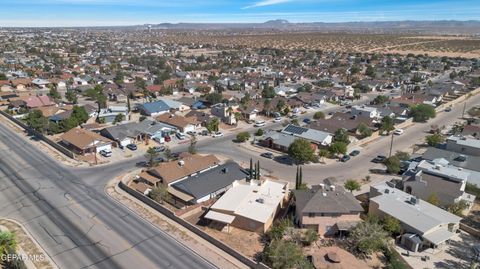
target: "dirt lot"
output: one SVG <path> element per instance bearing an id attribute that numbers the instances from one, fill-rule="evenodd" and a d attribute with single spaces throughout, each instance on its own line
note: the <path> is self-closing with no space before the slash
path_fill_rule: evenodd
<path id="1" fill-rule="evenodd" d="M 436 36 L 425 36 L 405 35 L 377 34 L 319 33 L 274 33 L 252 34 L 230 34 L 209 32 L 204 34 L 192 34 L 187 32 L 179 33 L 170 32 L 161 37 L 162 42 L 169 43 L 191 44 L 192 43 L 218 45 L 226 49 L 237 47 L 256 48 L 267 47 L 291 50 L 300 49 L 346 52 L 366 52 L 393 53 L 406 54 L 410 53 L 417 54 L 427 54 L 435 56 L 467 57 L 469 58 L 480 57 L 480 39 L 468 37 Z M 157 37 L 150 37 L 147 41 L 156 41 Z"/>
<path id="2" fill-rule="evenodd" d="M 209 225 L 205 220 L 201 220 L 200 216 L 203 215 L 204 211 L 199 212 L 186 218 L 187 221 L 193 224 L 210 235 L 238 251 L 248 257 L 252 259 L 258 254 L 262 252 L 264 245 L 261 240 L 261 235 L 257 233 L 247 231 L 238 229 L 234 227 L 229 227 L 229 232 L 221 231 L 222 227 L 216 227 Z"/>

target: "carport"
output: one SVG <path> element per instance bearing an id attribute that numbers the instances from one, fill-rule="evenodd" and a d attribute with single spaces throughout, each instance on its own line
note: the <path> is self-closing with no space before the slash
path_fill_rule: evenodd
<path id="1" fill-rule="evenodd" d="M 204 217 L 204 218 L 219 222 L 227 225 L 227 233 L 231 232 L 230 231 L 229 228 L 231 223 L 234 221 L 235 217 L 235 216 L 230 215 L 218 212 L 211 210 L 209 210 L 207 214 Z"/>

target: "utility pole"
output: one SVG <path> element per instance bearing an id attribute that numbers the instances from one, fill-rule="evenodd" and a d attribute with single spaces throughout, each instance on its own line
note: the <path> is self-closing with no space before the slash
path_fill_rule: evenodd
<path id="1" fill-rule="evenodd" d="M 465 101 L 462 113 L 462 117 L 461 117 L 463 120 L 464 116 L 466 109 L 467 102 L 465 99 Z"/>
<path id="2" fill-rule="evenodd" d="M 392 132 L 391 138 L 390 149 L 389 153 L 389 157 L 391 157 L 392 153 L 393 147 L 394 133 Z"/>

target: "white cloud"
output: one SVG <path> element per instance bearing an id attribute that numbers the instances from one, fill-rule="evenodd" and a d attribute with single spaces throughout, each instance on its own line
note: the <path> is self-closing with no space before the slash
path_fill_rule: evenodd
<path id="1" fill-rule="evenodd" d="M 251 4 L 253 5 L 246 6 L 241 9 L 246 9 L 258 7 L 268 6 L 280 4 L 294 1 L 292 0 L 264 0 Z"/>

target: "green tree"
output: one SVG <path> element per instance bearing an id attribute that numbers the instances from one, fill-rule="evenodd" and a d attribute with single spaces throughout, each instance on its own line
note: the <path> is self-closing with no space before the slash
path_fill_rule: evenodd
<path id="1" fill-rule="evenodd" d="M 51 86 L 49 92 L 49 96 L 55 100 L 56 101 L 60 100 L 61 98 L 61 96 L 59 92 L 58 91 L 56 86 Z"/>
<path id="2" fill-rule="evenodd" d="M 394 130 L 395 129 L 394 124 L 394 119 L 389 116 L 384 116 L 381 121 L 381 125 L 380 130 L 388 133 Z"/>
<path id="3" fill-rule="evenodd" d="M 45 130 L 48 124 L 48 119 L 44 117 L 41 111 L 37 110 L 32 110 L 34 111 L 29 112 L 25 118 L 24 119 L 27 125 L 33 129 L 39 132 L 43 133 Z"/>
<path id="4" fill-rule="evenodd" d="M 326 149 L 320 149 L 318 153 L 318 155 L 320 159 L 320 161 L 324 162 L 326 157 L 330 156 L 330 152 Z"/>
<path id="5" fill-rule="evenodd" d="M 166 200 L 168 199 L 170 195 L 168 191 L 168 187 L 166 185 L 162 184 L 158 185 L 160 186 L 154 188 L 149 192 L 148 196 L 152 199 L 161 204 Z"/>
<path id="6" fill-rule="evenodd" d="M 76 91 L 70 90 L 68 90 L 65 95 L 66 99 L 71 103 L 73 104 L 77 104 L 78 102 L 77 96 L 75 92 Z"/>
<path id="7" fill-rule="evenodd" d="M 163 152 L 166 159 L 166 161 L 169 161 L 173 159 L 171 158 L 173 158 L 171 149 L 169 147 L 165 147 L 165 148 L 164 152 Z"/>
<path id="8" fill-rule="evenodd" d="M 325 114 L 323 112 L 319 111 L 317 112 L 315 112 L 315 113 L 313 117 L 313 118 L 317 120 L 320 119 L 325 119 Z"/>
<path id="9" fill-rule="evenodd" d="M 313 161 L 315 157 L 315 152 L 310 143 L 310 142 L 304 139 L 297 139 L 289 146 L 288 151 L 289 156 L 298 164 L 302 164 L 311 161 Z"/>
<path id="10" fill-rule="evenodd" d="M 284 237 L 286 230 L 294 226 L 292 219 L 288 218 L 284 218 L 275 222 L 267 233 L 267 237 L 268 241 L 280 240 Z"/>
<path id="11" fill-rule="evenodd" d="M 365 221 L 357 224 L 355 228 L 351 231 L 350 236 L 353 242 L 356 249 L 361 253 L 368 255 L 381 250 L 386 246 L 387 242 L 388 234 L 378 222 Z"/>
<path id="12" fill-rule="evenodd" d="M 426 201 L 431 204 L 437 206 L 441 205 L 440 204 L 440 201 L 438 196 L 436 192 L 432 192 L 429 196 L 427 200 Z"/>
<path id="13" fill-rule="evenodd" d="M 191 154 L 196 154 L 197 152 L 196 146 L 197 142 L 196 138 L 194 137 L 193 136 L 190 140 L 190 144 L 188 148 L 188 152 Z"/>
<path id="14" fill-rule="evenodd" d="M 255 136 L 262 136 L 264 133 L 263 129 L 259 128 L 261 129 L 257 129 L 256 133 L 255 131 Z"/>
<path id="15" fill-rule="evenodd" d="M 1 232 L 0 233 L 0 255 L 5 255 L 12 254 L 16 253 L 17 243 L 15 233 L 7 231 L 3 231 Z"/>
<path id="16" fill-rule="evenodd" d="M 7 80 L 8 79 L 6 75 L 4 73 L 0 73 L 0 80 Z"/>
<path id="17" fill-rule="evenodd" d="M 333 137 L 333 141 L 336 142 L 342 142 L 348 145 L 350 143 L 349 136 L 346 129 L 342 128 L 340 128 L 336 130 Z"/>
<path id="18" fill-rule="evenodd" d="M 146 88 L 146 83 L 144 79 L 137 77 L 135 79 L 134 85 L 139 88 L 143 90 L 147 89 Z"/>
<path id="19" fill-rule="evenodd" d="M 219 128 L 219 125 L 220 123 L 218 118 L 214 118 L 209 122 L 207 123 L 206 127 L 209 132 L 218 132 Z"/>
<path id="20" fill-rule="evenodd" d="M 396 235 L 400 233 L 401 231 L 401 224 L 399 220 L 391 216 L 388 215 L 384 217 L 381 223 L 382 225 L 384 230 L 388 232 L 392 235 Z"/>
<path id="21" fill-rule="evenodd" d="M 425 138 L 428 145 L 432 147 L 435 147 L 440 144 L 444 143 L 445 139 L 442 134 L 431 134 L 433 135 L 429 135 Z"/>
<path id="22" fill-rule="evenodd" d="M 274 95 L 276 95 L 273 87 L 269 86 L 270 87 L 265 87 L 262 91 L 262 97 L 265 98 L 272 98 L 276 96 Z"/>
<path id="23" fill-rule="evenodd" d="M 359 133 L 362 137 L 363 138 L 368 137 L 372 135 L 372 130 L 364 123 L 360 123 L 357 127 L 358 134 Z"/>
<path id="24" fill-rule="evenodd" d="M 408 161 L 411 157 L 409 153 L 401 151 L 397 151 L 395 154 L 395 155 L 399 160 L 404 161 Z"/>
<path id="25" fill-rule="evenodd" d="M 241 132 L 239 133 L 238 133 L 236 137 L 236 141 L 243 143 L 244 142 L 250 139 L 250 133 L 248 132 Z"/>
<path id="26" fill-rule="evenodd" d="M 214 104 L 221 103 L 223 97 L 221 93 L 210 93 L 205 95 L 205 100 L 209 102 L 210 104 Z"/>
<path id="27" fill-rule="evenodd" d="M 357 181 L 352 179 L 348 179 L 344 184 L 345 189 L 349 190 L 351 192 L 355 191 L 359 191 L 361 188 L 361 184 Z"/>
<path id="28" fill-rule="evenodd" d="M 115 117 L 113 123 L 114 124 L 122 122 L 125 118 L 125 115 L 122 113 L 118 113 Z"/>
<path id="29" fill-rule="evenodd" d="M 300 268 L 305 269 L 309 268 L 313 268 L 306 258 L 303 254 L 301 247 L 293 242 L 289 241 L 281 240 L 274 240 L 266 247 L 264 255 L 266 264 L 267 264 L 273 269 L 281 269 Z"/>
<path id="30" fill-rule="evenodd" d="M 386 166 L 387 170 L 387 172 L 392 174 L 396 174 L 400 171 L 401 167 L 400 159 L 396 156 L 391 156 L 385 160 L 384 165 Z"/>
<path id="31" fill-rule="evenodd" d="M 373 65 L 369 65 L 368 67 L 367 65 L 367 68 L 365 72 L 365 76 L 366 75 L 372 78 L 375 78 L 376 74 L 376 70 Z"/>
<path id="32" fill-rule="evenodd" d="M 389 99 L 389 97 L 384 95 L 380 95 L 376 96 L 372 102 L 372 103 L 376 105 L 380 105 L 386 103 Z"/>
<path id="33" fill-rule="evenodd" d="M 468 203 L 464 200 L 460 200 L 460 201 L 450 205 L 447 207 L 447 211 L 458 216 L 463 217 L 463 211 L 467 209 L 468 207 Z"/>
<path id="34" fill-rule="evenodd" d="M 431 106 L 427 104 L 419 104 L 414 106 L 412 106 L 410 111 L 410 115 L 413 119 L 413 121 L 418 122 L 426 122 L 428 119 L 433 118 L 436 116 L 436 112 L 434 108 Z"/>
<path id="35" fill-rule="evenodd" d="M 148 160 L 149 167 L 152 167 L 156 165 L 155 160 L 159 155 L 159 154 L 153 147 L 149 147 L 147 151 L 146 152 L 146 156 Z"/>
<path id="36" fill-rule="evenodd" d="M 339 141 L 331 144 L 329 148 L 329 152 L 334 155 L 342 154 L 346 154 L 347 150 L 347 144 L 343 142 Z"/>

